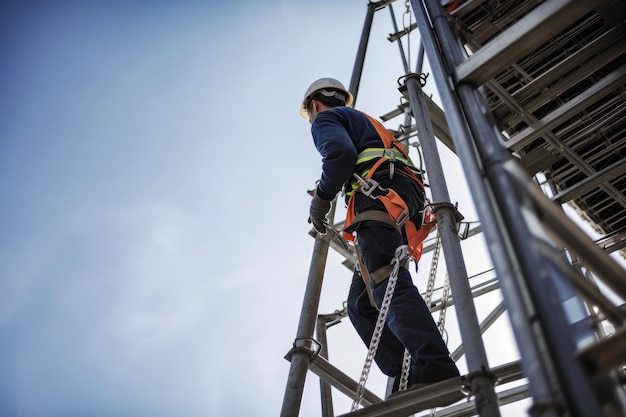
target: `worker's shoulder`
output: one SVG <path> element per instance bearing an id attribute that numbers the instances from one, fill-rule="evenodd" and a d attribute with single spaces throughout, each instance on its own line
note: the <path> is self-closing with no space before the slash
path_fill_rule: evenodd
<path id="1" fill-rule="evenodd" d="M 337 113 L 350 115 L 352 116 L 356 115 L 360 115 L 363 113 L 362 112 L 351 107 L 342 106 L 338 106 L 328 109 L 330 110 Z"/>
<path id="2" fill-rule="evenodd" d="M 320 113 L 319 112 L 319 116 L 342 120 L 347 121 L 354 123 L 356 121 L 365 122 L 366 118 L 365 114 L 360 111 L 353 108 L 342 106 L 330 108 Z"/>

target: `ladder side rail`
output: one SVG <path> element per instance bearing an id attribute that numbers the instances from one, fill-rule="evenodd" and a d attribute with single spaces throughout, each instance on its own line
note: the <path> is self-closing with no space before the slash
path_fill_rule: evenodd
<path id="1" fill-rule="evenodd" d="M 322 413 L 322 417 L 334 417 L 334 411 L 331 385 L 320 377 L 320 393 Z M 320 315 L 317 320 L 316 329 L 316 337 L 321 346 L 319 355 L 327 359 L 329 358 L 328 344 L 327 339 L 327 321 Z"/>
<path id="2" fill-rule="evenodd" d="M 295 339 L 293 347 L 289 353 L 290 367 L 281 410 L 280 417 L 293 417 L 299 414 L 306 378 L 310 363 L 316 354 L 306 343 L 313 340 L 314 333 L 320 300 L 325 268 L 332 234 L 327 232 L 325 235 L 317 235 L 314 245 L 307 282 L 304 295 Z M 329 221 L 333 221 L 335 209 L 334 202 L 328 215 Z"/>
<path id="3" fill-rule="evenodd" d="M 365 20 L 361 35 L 360 41 L 354 63 L 352 75 L 348 89 L 353 96 L 353 106 L 356 106 L 357 97 L 361 78 L 370 35 L 373 22 L 374 14 L 377 9 L 377 4 L 370 1 L 367 6 L 367 11 Z"/>
<path id="4" fill-rule="evenodd" d="M 441 235 L 443 249 L 453 295 L 455 299 L 456 311 L 462 338 L 466 347 L 466 359 L 470 373 L 480 371 L 484 372 L 471 380 L 472 394 L 476 396 L 481 416 L 500 416 L 494 388 L 494 380 L 488 373 L 489 367 L 486 352 L 482 341 L 480 329 L 461 249 L 459 237 L 457 233 L 455 208 L 451 205 L 447 186 L 425 100 L 419 78 L 415 73 L 406 77 L 406 83 L 411 106 L 418 130 L 418 134 L 429 178 L 433 200 L 436 204 L 445 203 L 440 209 L 435 212 L 438 228 Z"/>
<path id="5" fill-rule="evenodd" d="M 439 19 L 445 22 L 445 18 L 439 13 L 430 19 L 421 1 L 411 0 L 422 39 L 444 108 L 446 112 L 448 124 L 453 138 L 456 152 L 459 157 L 469 184 L 472 189 L 474 200 L 478 211 L 481 216 L 481 222 L 497 273 L 501 278 L 501 288 L 510 316 L 526 375 L 532 382 L 530 386 L 531 395 L 537 405 L 551 401 L 555 388 L 551 378 L 552 366 L 547 360 L 544 347 L 535 341 L 535 331 L 529 319 L 534 316 L 534 309 L 526 302 L 528 298 L 527 291 L 518 279 L 512 279 L 519 271 L 518 261 L 510 249 L 510 237 L 505 232 L 503 221 L 492 198 L 493 192 L 490 185 L 482 176 L 482 165 L 474 148 L 472 134 L 463 113 L 462 107 L 451 83 L 451 71 L 447 68 L 455 66 L 445 60 L 439 48 L 439 40 L 429 22 Z M 558 415 L 553 409 L 545 409 L 541 417 Z"/>

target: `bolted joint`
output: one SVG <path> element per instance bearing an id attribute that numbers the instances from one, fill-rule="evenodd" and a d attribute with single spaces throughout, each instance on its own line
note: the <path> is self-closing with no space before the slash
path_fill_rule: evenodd
<path id="1" fill-rule="evenodd" d="M 421 87 L 425 87 L 427 79 L 429 75 L 428 73 L 409 73 L 400 77 L 399 77 L 397 81 L 398 85 L 398 89 L 403 95 L 407 100 L 409 100 L 407 83 L 408 85 L 408 80 L 416 78 L 418 81 Z"/>
<path id="2" fill-rule="evenodd" d="M 496 375 L 492 372 L 484 368 L 482 370 L 469 373 L 466 377 L 461 390 L 469 398 L 472 394 L 472 382 L 479 378 L 483 379 L 490 380 L 492 387 L 498 383 L 498 379 Z"/>
<path id="3" fill-rule="evenodd" d="M 459 223 L 463 220 L 464 220 L 464 216 L 460 213 L 458 209 L 458 205 L 447 202 L 442 202 L 440 203 L 435 203 L 429 204 L 429 206 L 432 210 L 432 212 L 436 214 L 437 212 L 438 211 L 442 209 L 446 209 L 450 210 L 454 212 L 455 220 L 458 224 Z"/>
<path id="4" fill-rule="evenodd" d="M 302 352 L 306 353 L 309 357 L 311 363 L 319 354 L 321 350 L 322 346 L 319 342 L 312 338 L 297 338 L 294 342 L 291 350 L 285 355 L 285 359 L 291 361 L 294 353 L 298 352 Z"/>

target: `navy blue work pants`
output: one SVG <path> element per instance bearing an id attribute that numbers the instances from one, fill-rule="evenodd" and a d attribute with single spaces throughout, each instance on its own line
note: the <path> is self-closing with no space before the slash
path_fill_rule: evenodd
<path id="1" fill-rule="evenodd" d="M 406 268 L 400 266 L 396 286 L 378 348 L 374 359 L 383 373 L 396 378 L 395 391 L 401 372 L 405 347 L 410 352 L 412 360 L 409 384 L 436 382 L 458 376 L 459 372 L 455 364 L 449 356 L 449 352 L 425 303 Z M 371 272 L 391 263 L 397 247 L 406 242 L 406 237 L 401 235 L 391 226 L 375 221 L 363 221 L 356 228 L 357 240 L 366 268 Z M 355 273 L 353 278 L 348 297 L 347 306 L 349 318 L 365 344 L 369 346 L 379 313 L 370 303 L 364 281 L 359 273 Z M 392 187 L 407 203 L 411 209 L 410 217 L 421 225 L 421 212 L 423 208 L 423 194 L 420 188 L 415 186 L 414 182 L 396 173 L 394 180 L 385 185 L 385 177 L 379 180 L 382 185 Z M 383 204 L 358 192 L 355 196 L 355 213 L 367 210 L 384 210 Z M 373 295 L 376 303 L 380 308 L 389 279 L 388 278 L 373 286 Z"/>

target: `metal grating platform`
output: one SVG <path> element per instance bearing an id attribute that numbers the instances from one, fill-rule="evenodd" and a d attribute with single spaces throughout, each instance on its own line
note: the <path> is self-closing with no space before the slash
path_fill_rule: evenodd
<path id="1" fill-rule="evenodd" d="M 561 204 L 568 203 L 603 237 L 599 243 L 607 252 L 619 251 L 626 258 L 626 26 L 624 22 L 626 2 L 622 1 L 597 2 L 596 7 L 571 23 L 557 12 L 547 23 L 566 27 L 528 54 L 487 79 L 471 80 L 483 85 L 488 102 L 502 132 L 506 146 L 518 157 L 529 175 L 543 173 L 554 194 L 553 200 Z M 473 53 L 480 53 L 482 47 L 499 36 L 514 36 L 505 31 L 544 2 L 511 0 L 465 1 L 451 13 L 468 49 Z"/>

